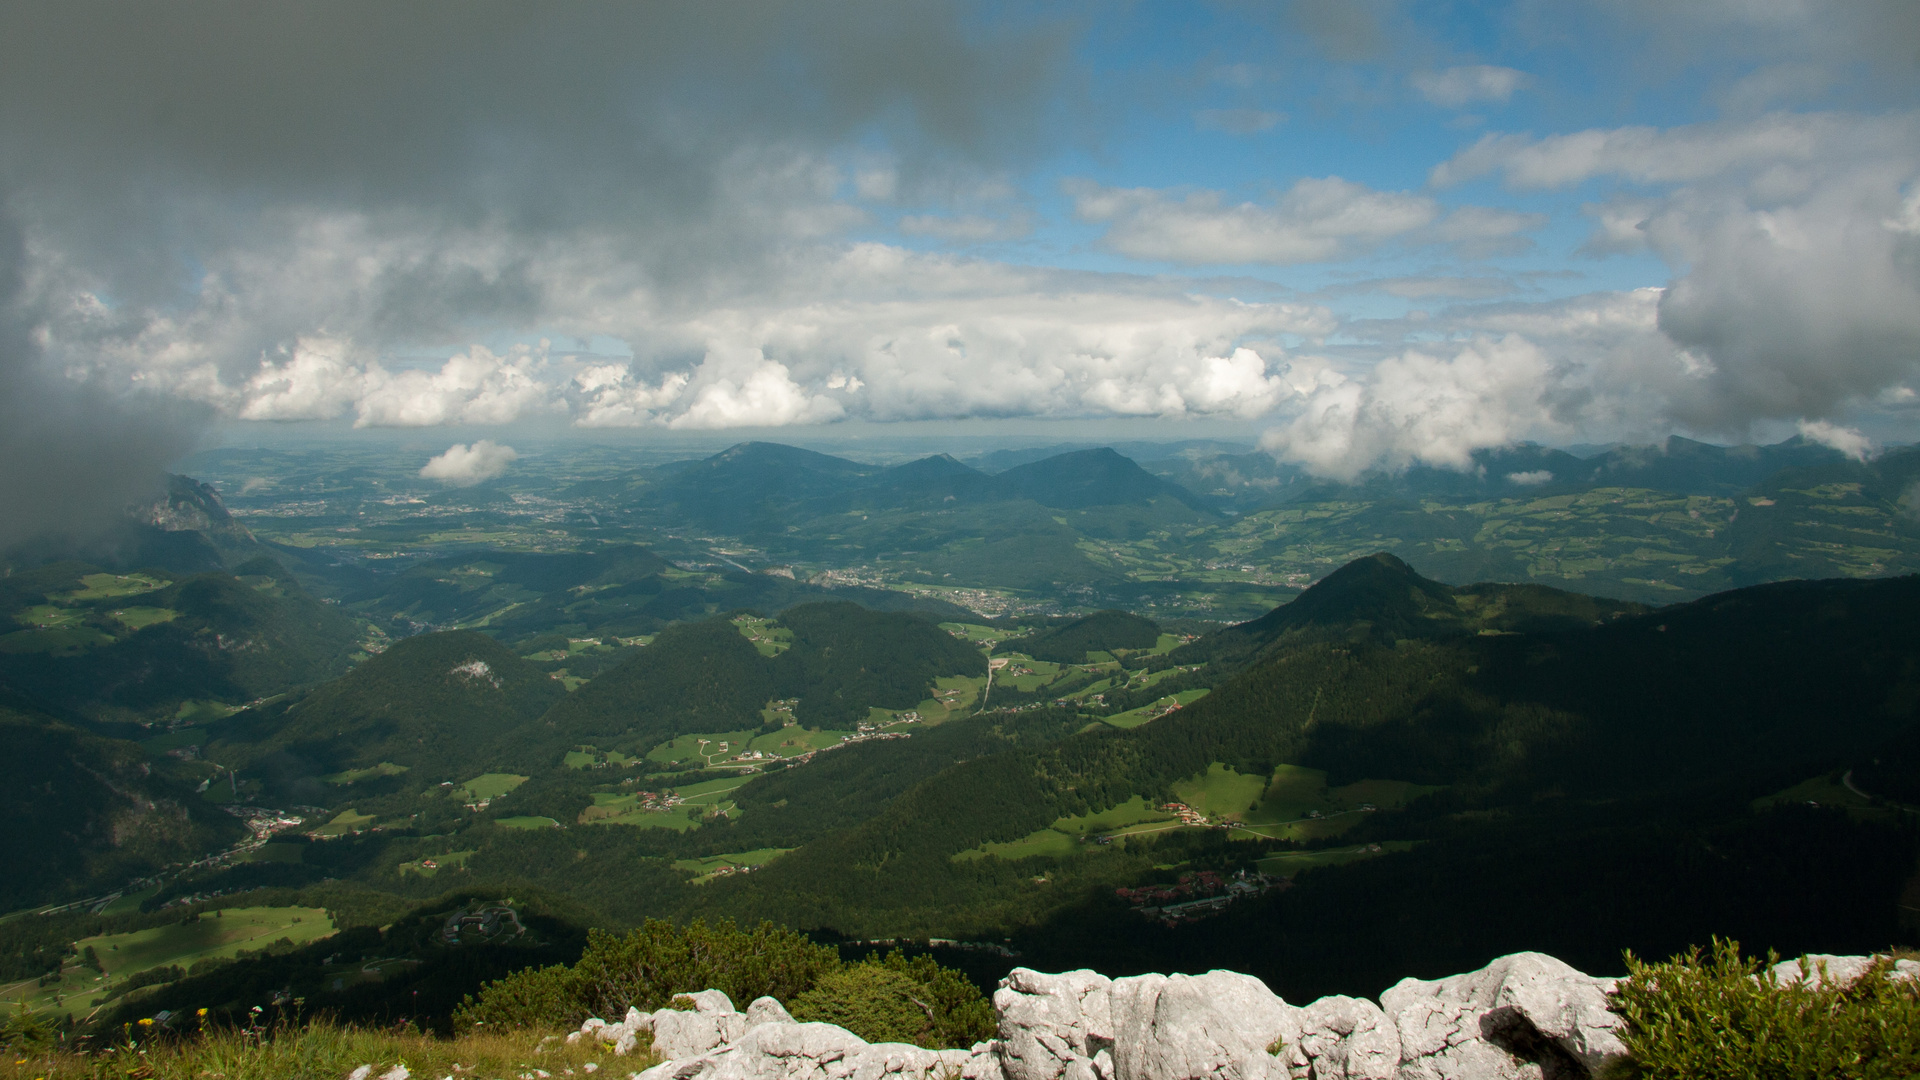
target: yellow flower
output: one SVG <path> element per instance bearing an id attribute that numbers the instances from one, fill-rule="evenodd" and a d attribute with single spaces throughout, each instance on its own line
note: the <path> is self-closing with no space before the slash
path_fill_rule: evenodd
<path id="1" fill-rule="evenodd" d="M 200 1017 L 206 1016 L 208 1011 L 207 1007 L 202 1007 L 197 1010 L 196 1015 Z"/>
<path id="2" fill-rule="evenodd" d="M 154 1022 L 152 1018 L 143 1018 L 138 1021 L 140 1026 L 151 1026 Z"/>

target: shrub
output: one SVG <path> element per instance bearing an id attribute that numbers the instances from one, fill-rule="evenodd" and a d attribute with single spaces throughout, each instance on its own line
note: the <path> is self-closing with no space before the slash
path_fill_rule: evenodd
<path id="1" fill-rule="evenodd" d="M 484 987 L 477 1002 L 469 998 L 455 1014 L 456 1023 L 528 1027 L 576 1025 L 590 1015 L 617 1019 L 630 1005 L 648 1011 L 667 1006 L 675 994 L 720 988 L 741 1007 L 762 995 L 790 1001 L 810 988 L 821 976 L 841 966 L 833 949 L 813 944 L 803 935 L 765 922 L 750 930 L 739 929 L 729 920 L 711 926 L 698 919 L 683 928 L 662 920 L 651 920 L 625 937 L 593 930 L 581 959 L 572 969 L 556 967 L 518 972 Z"/>
<path id="2" fill-rule="evenodd" d="M 971 982 L 925 955 L 909 960 L 897 950 L 880 959 L 870 959 L 821 976 L 813 988 L 791 1000 L 791 1011 L 797 1020 L 834 1023 L 871 1042 L 907 1042 L 934 1049 L 963 1048 L 993 1036 L 996 1022 L 989 1002 Z"/>
<path id="3" fill-rule="evenodd" d="M 464 1029 L 483 1025 L 497 1028 L 546 1030 L 557 1027 L 576 1027 L 586 1016 L 577 978 L 564 964 L 539 968 L 524 968 L 483 986 L 478 1002 L 469 994 L 453 1013 L 455 1027 Z"/>
<path id="4" fill-rule="evenodd" d="M 1627 953 L 1628 976 L 1613 993 L 1612 1008 L 1627 1021 L 1621 1036 L 1630 1054 L 1608 1071 L 1609 1079 L 1708 1080 L 1761 1077 L 1785 1080 L 1876 1080 L 1920 1074 L 1920 984 L 1889 978 L 1893 960 L 1880 957 L 1861 978 L 1845 986 L 1811 986 L 1811 977 L 1783 986 L 1769 969 L 1778 958 L 1742 958 L 1737 943 L 1715 939 L 1707 957 L 1697 947 L 1664 963 L 1647 964 Z M 1801 959 L 1803 973 L 1813 970 L 1805 958 Z"/>

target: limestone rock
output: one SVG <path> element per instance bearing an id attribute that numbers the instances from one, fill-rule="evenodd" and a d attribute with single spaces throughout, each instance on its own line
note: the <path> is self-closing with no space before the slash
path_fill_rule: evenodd
<path id="1" fill-rule="evenodd" d="M 1371 1001 L 1341 996 L 1323 997 L 1298 1011 L 1298 1036 L 1288 1042 L 1281 1055 L 1293 1077 L 1311 1077 L 1315 1080 L 1395 1080 L 1400 1064 L 1400 1037 L 1385 1013 Z"/>
<path id="2" fill-rule="evenodd" d="M 1017 967 L 1003 980 L 992 1001 L 999 1018 L 999 1062 L 1007 1080 L 1094 1080 L 1093 1055 L 1113 1044 L 1113 1027 L 1109 1001 L 1111 981 L 1095 972 L 1083 970 L 1051 975 Z"/>
<path id="3" fill-rule="evenodd" d="M 674 995 L 676 1003 L 684 999 L 691 1001 L 697 1013 L 732 1014 L 736 1012 L 735 1006 L 727 994 L 717 989 L 708 989 L 695 993 Z"/>
<path id="4" fill-rule="evenodd" d="M 748 1031 L 747 1017 L 736 1012 L 730 999 L 721 991 L 710 989 L 694 994 L 676 996 L 691 999 L 694 1010 L 661 1009 L 651 1015 L 654 1052 L 671 1061 L 696 1058 L 718 1048 L 738 1041 Z"/>
<path id="5" fill-rule="evenodd" d="M 997 1040 L 974 1044 L 960 1067 L 958 1074 L 960 1080 L 1007 1080 L 1001 1058 L 1001 1043 Z M 1111 1080 L 1109 1075 L 1101 1080 Z"/>
<path id="6" fill-rule="evenodd" d="M 1806 957 L 1807 969 L 1805 976 L 1811 986 L 1817 988 L 1830 983 L 1842 986 L 1850 985 L 1864 975 L 1876 956 L 1842 956 L 1826 954 L 1811 954 Z M 1800 961 L 1796 959 L 1774 964 L 1772 971 L 1778 984 L 1782 986 L 1797 985 L 1803 978 Z M 1894 963 L 1890 978 L 1901 980 L 1920 978 L 1920 962 L 1909 960 L 1899 960 Z"/>
<path id="7" fill-rule="evenodd" d="M 1115 1080 L 1262 1080 L 1289 1075 L 1283 1062 L 1266 1051 L 1277 1040 L 1290 1042 L 1298 1038 L 1297 1013 L 1255 977 L 1217 970 L 1201 976 L 1147 975 L 1115 980 L 1111 990 L 1111 1009 L 1115 1030 L 1113 1054 Z"/>
<path id="8" fill-rule="evenodd" d="M 779 1001 L 769 996 L 762 996 L 749 1004 L 745 1014 L 748 1029 L 764 1023 L 794 1023 L 795 1021 Z"/>
<path id="9" fill-rule="evenodd" d="M 914 1080 L 958 1071 L 970 1054 L 966 1051 L 932 1051 L 900 1043 L 870 1044 L 842 1028 L 828 1024 L 771 1021 L 754 1026 L 733 1044 L 689 1059 L 668 1061 L 641 1074 L 641 1080 Z"/>
<path id="10" fill-rule="evenodd" d="M 1520 953 L 1499 958 L 1482 970 L 1435 981 L 1403 980 L 1381 996 L 1382 1004 L 1400 1039 L 1400 1080 L 1577 1080 L 1590 1075 L 1625 1050 L 1615 1033 L 1622 1019 L 1608 1010 L 1606 996 L 1615 981 L 1587 976 L 1556 959 L 1539 953 Z"/>

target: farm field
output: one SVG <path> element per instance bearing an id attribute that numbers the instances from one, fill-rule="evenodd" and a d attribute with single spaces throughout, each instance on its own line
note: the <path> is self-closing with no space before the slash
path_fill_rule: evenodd
<path id="1" fill-rule="evenodd" d="M 793 636 L 792 631 L 778 625 L 777 620 L 749 615 L 734 617 L 732 622 L 742 635 L 748 639 L 763 656 L 774 657 L 791 647 Z"/>
<path id="2" fill-rule="evenodd" d="M 376 820 L 375 815 L 361 814 L 351 807 L 340 812 L 330 821 L 309 831 L 309 835 L 320 837 L 344 836 L 364 829 Z"/>
<path id="3" fill-rule="evenodd" d="M 956 636 L 991 649 L 1007 638 L 1024 633 L 1024 629 L 1009 630 L 982 625 L 952 622 L 939 623 L 941 628 Z"/>
<path id="4" fill-rule="evenodd" d="M 204 960 L 233 958 L 241 949 L 257 950 L 284 939 L 297 946 L 331 935 L 336 930 L 325 909 L 298 907 L 248 907 L 203 914 L 198 919 L 134 932 L 83 938 L 74 944 L 82 957 L 90 948 L 101 969 L 100 974 L 74 960 L 63 966 L 60 981 L 41 988 L 34 979 L 0 987 L 0 997 L 10 1002 L 25 1001 L 29 1009 L 51 1016 L 83 1017 L 94 1009 L 94 1000 L 103 996 L 113 984 L 154 968 L 177 966 L 185 970 Z"/>
<path id="5" fill-rule="evenodd" d="M 455 851 L 399 864 L 395 869 L 400 875 L 413 874 L 429 878 L 436 876 L 441 870 L 462 868 L 470 857 L 476 853 L 477 849 Z"/>
<path id="6" fill-rule="evenodd" d="M 570 750 L 563 755 L 562 764 L 571 769 L 585 769 L 603 766 L 620 768 L 633 764 L 640 760 L 615 751 L 601 751 L 590 745 Z"/>
<path id="7" fill-rule="evenodd" d="M 139 595 L 167 587 L 171 582 L 149 574 L 137 573 L 118 575 L 107 573 L 83 575 L 80 579 L 82 587 L 64 594 L 61 599 L 69 601 L 83 602 Z"/>
<path id="8" fill-rule="evenodd" d="M 662 765 L 696 761 L 704 766 L 725 767 L 735 766 L 731 759 L 742 753 L 758 752 L 771 757 L 791 757 L 838 744 L 854 732 L 828 729 L 809 729 L 791 723 L 780 730 L 765 734 L 753 729 L 719 732 L 690 733 L 654 747 L 645 759 Z M 752 767 L 743 764 L 737 766 L 744 770 Z"/>
<path id="9" fill-rule="evenodd" d="M 1125 802 L 1101 812 L 1062 818 L 1048 827 L 1014 841 L 985 844 L 953 856 L 955 862 L 991 856 L 1010 860 L 1039 855 L 1065 856 L 1079 851 L 1087 837 L 1101 835 L 1120 835 L 1129 830 L 1148 831 L 1140 827 L 1165 828 L 1174 820 L 1171 815 L 1148 803 L 1144 797 L 1136 795 Z"/>
<path id="10" fill-rule="evenodd" d="M 536 816 L 515 816 L 495 819 L 495 824 L 505 828 L 529 830 L 561 827 L 561 823 L 550 817 Z"/>
<path id="11" fill-rule="evenodd" d="M 1109 725 L 1123 729 L 1130 729 L 1149 722 L 1165 714 L 1175 706 L 1182 707 L 1205 696 L 1209 692 L 1207 688 L 1193 688 L 1159 699 L 1147 706 L 1102 718 Z"/>
<path id="12" fill-rule="evenodd" d="M 1205 772 L 1172 786 L 1177 799 L 1215 823 L 1230 826 L 1233 835 L 1305 841 L 1336 835 L 1359 821 L 1363 806 L 1394 808 L 1419 795 L 1438 789 L 1389 780 L 1364 780 L 1336 789 L 1327 789 L 1324 772 L 1283 764 L 1271 778 L 1239 773 L 1217 762 Z M 1138 795 L 1124 803 L 1096 814 L 1059 819 L 1048 827 L 1012 841 L 985 844 L 953 856 L 957 862 L 985 857 L 1016 859 L 1039 855 L 1064 856 L 1080 850 L 1087 837 L 1105 835 L 1124 842 L 1125 837 L 1188 827 Z"/>
<path id="13" fill-rule="evenodd" d="M 692 872 L 696 875 L 690 883 L 700 884 L 741 871 L 757 868 L 794 849 L 786 848 L 763 848 L 745 852 L 727 853 L 696 859 L 677 860 L 672 864 L 675 869 Z"/>
<path id="14" fill-rule="evenodd" d="M 500 798 L 516 789 L 530 778 L 525 775 L 502 773 L 487 773 L 469 780 L 453 791 L 454 797 L 463 802 L 475 802 Z"/>
<path id="15" fill-rule="evenodd" d="M 656 810 L 644 809 L 639 793 L 596 792 L 591 795 L 593 803 L 580 813 L 578 820 L 583 825 L 618 825 L 643 828 L 662 828 L 680 832 L 690 829 L 694 823 L 685 806 L 678 805 Z"/>
<path id="16" fill-rule="evenodd" d="M 646 807 L 647 792 L 600 791 L 592 793 L 593 804 L 582 811 L 578 821 L 584 825 L 621 825 L 646 828 L 664 828 L 682 832 L 691 828 L 699 817 L 720 812 L 733 812 L 734 804 L 727 795 L 752 780 L 750 773 L 666 789 L 660 793 L 676 796 L 679 802 L 652 810 Z"/>
<path id="17" fill-rule="evenodd" d="M 178 617 L 180 613 L 172 609 L 155 607 L 135 606 L 108 611 L 109 616 L 128 628 L 137 631 L 146 627 L 170 621 Z"/>
<path id="18" fill-rule="evenodd" d="M 362 780 L 401 775 L 409 771 L 409 767 L 386 762 L 382 762 L 372 766 L 359 769 L 349 770 L 321 777 L 324 782 L 341 786 L 350 785 Z"/>
<path id="19" fill-rule="evenodd" d="M 1394 780 L 1365 779 L 1337 788 L 1328 788 L 1324 771 L 1291 765 L 1278 766 L 1256 809 L 1239 816 L 1239 831 L 1272 838 L 1308 841 L 1337 835 L 1357 823 L 1370 808 L 1385 810 L 1397 809 L 1413 799 L 1441 789 Z"/>
<path id="20" fill-rule="evenodd" d="M 1342 865 L 1390 853 L 1412 850 L 1418 842 L 1408 841 L 1386 841 L 1379 843 L 1332 850 L 1275 853 L 1259 860 L 1256 865 L 1261 872 L 1280 877 L 1290 877 L 1304 870 L 1319 867 Z"/>
<path id="21" fill-rule="evenodd" d="M 1205 773 L 1172 785 L 1176 798 L 1212 820 L 1239 819 L 1256 808 L 1270 781 L 1268 777 L 1252 774 L 1241 774 L 1218 762 L 1210 765 Z"/>
<path id="22" fill-rule="evenodd" d="M 1822 774 L 1770 795 L 1753 800 L 1750 805 L 1757 810 L 1778 806 L 1801 804 L 1843 808 L 1853 818 L 1891 822 L 1912 817 L 1896 806 L 1876 805 L 1872 799 L 1848 787 L 1844 779 Z"/>

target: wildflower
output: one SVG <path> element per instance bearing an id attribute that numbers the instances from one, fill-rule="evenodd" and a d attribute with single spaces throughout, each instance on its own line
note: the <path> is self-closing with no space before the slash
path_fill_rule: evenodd
<path id="1" fill-rule="evenodd" d="M 138 1021 L 139 1026 L 148 1027 L 152 1026 L 154 1022 L 152 1018 L 143 1018 Z"/>
<path id="2" fill-rule="evenodd" d="M 196 1016 L 201 1017 L 205 1017 L 208 1012 L 208 1008 L 202 1007 L 196 1010 Z"/>

